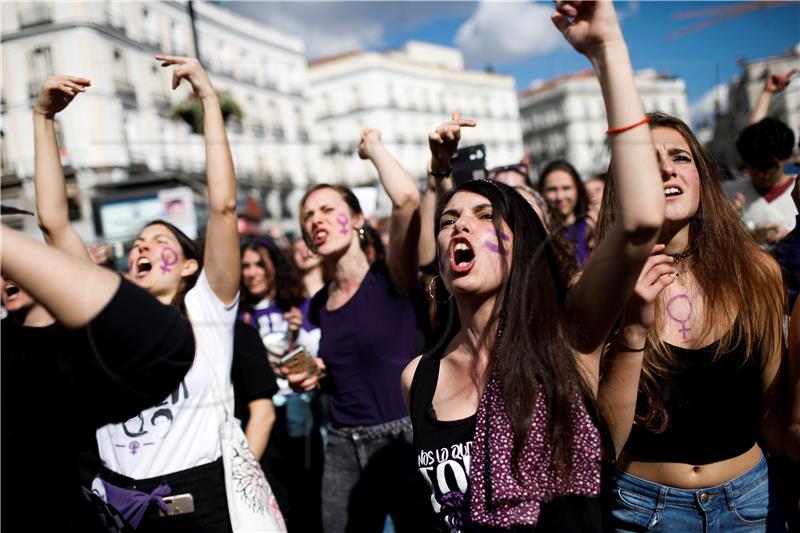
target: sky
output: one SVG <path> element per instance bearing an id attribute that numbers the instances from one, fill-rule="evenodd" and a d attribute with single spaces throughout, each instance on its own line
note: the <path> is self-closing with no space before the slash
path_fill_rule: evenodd
<path id="1" fill-rule="evenodd" d="M 310 60 L 352 50 L 386 51 L 399 48 L 409 40 L 425 41 L 461 49 L 468 68 L 485 69 L 489 64 L 496 71 L 514 76 L 518 89 L 522 90 L 536 82 L 588 68 L 588 60 L 571 49 L 549 20 L 554 3 L 520 0 L 487 2 L 433 1 L 267 2 L 263 1 L 221 2 L 224 6 L 250 18 L 302 38 Z M 745 9 L 754 2 L 638 1 L 620 1 L 615 4 L 635 69 L 651 68 L 684 78 L 694 123 L 711 113 L 715 94 L 727 100 L 727 84 L 742 71 L 737 60 L 753 60 L 777 55 L 800 44 L 800 1 L 763 2 L 760 8 L 733 17 L 728 12 Z M 712 16 L 701 16 L 706 9 L 717 13 Z M 698 25 L 706 26 L 696 31 L 688 31 Z"/>

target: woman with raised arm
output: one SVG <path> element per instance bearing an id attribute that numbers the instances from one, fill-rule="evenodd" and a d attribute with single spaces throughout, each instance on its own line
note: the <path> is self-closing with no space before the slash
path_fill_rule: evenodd
<path id="1" fill-rule="evenodd" d="M 157 55 L 163 67 L 173 67 L 172 88 L 177 88 L 181 80 L 187 80 L 203 104 L 209 211 L 204 253 L 179 229 L 164 221 L 155 221 L 145 226 L 136 239 L 129 256 L 130 279 L 164 303 L 178 306 L 192 323 L 197 343 L 197 351 L 193 366 L 180 386 L 160 403 L 142 411 L 123 423 L 105 425 L 97 431 L 97 443 L 104 468 L 99 475 L 109 502 L 125 508 L 128 515 L 140 521 L 136 531 L 231 531 L 227 508 L 219 432 L 220 401 L 228 402 L 232 396 L 231 377 L 233 327 L 236 315 L 240 274 L 236 211 L 236 189 L 233 165 L 218 97 L 202 66 L 196 59 L 163 55 Z M 159 502 L 164 495 L 190 495 L 167 516 L 163 516 L 155 502 L 145 509 L 130 505 L 130 501 Z M 184 504 L 192 499 L 192 507 Z"/>
<path id="2" fill-rule="evenodd" d="M 620 177 L 613 186 L 620 201 L 611 237 L 600 246 L 586 264 L 581 277 L 570 290 L 546 230 L 528 202 L 512 188 L 491 180 L 470 181 L 444 196 L 437 211 L 435 232 L 441 277 L 456 304 L 462 327 L 444 351 L 419 356 L 404 370 L 402 381 L 412 418 L 418 466 L 432 489 L 432 502 L 442 531 L 467 532 L 494 528 L 518 531 L 601 531 L 602 523 L 599 496 L 603 451 L 602 426 L 594 400 L 599 370 L 599 353 L 650 252 L 663 220 L 664 201 L 651 139 L 644 118 L 626 48 L 611 2 L 559 2 L 552 19 L 571 45 L 591 60 L 601 85 L 608 114 L 612 164 Z M 434 159 L 448 161 L 434 152 Z"/>
<path id="3" fill-rule="evenodd" d="M 303 236 L 311 249 L 321 257 L 333 279 L 311 299 L 311 320 L 322 328 L 319 353 L 327 368 L 326 388 L 329 392 L 329 428 L 323 475 L 323 523 L 326 533 L 350 531 L 382 532 L 388 512 L 398 532 L 430 531 L 432 518 L 423 481 L 414 468 L 411 427 L 403 402 L 399 379 L 403 368 L 414 355 L 416 331 L 414 311 L 408 295 L 415 283 L 417 272 L 417 245 L 419 233 L 419 192 L 413 180 L 382 144 L 378 130 L 368 129 L 363 132 L 358 150 L 359 156 L 375 164 L 381 182 L 392 203 L 388 259 L 370 265 L 360 242 L 365 219 L 354 193 L 343 186 L 318 185 L 310 189 L 302 199 L 300 213 Z M 288 375 L 297 388 L 311 388 L 317 385 L 317 378 L 303 375 Z"/>
<path id="4" fill-rule="evenodd" d="M 784 399 L 781 373 L 784 294 L 779 266 L 746 232 L 723 191 L 721 170 L 682 120 L 659 113 L 649 115 L 666 201 L 665 222 L 656 247 L 639 280 L 606 355 L 598 399 L 608 421 L 618 459 L 608 493 L 615 531 L 785 531 L 785 523 L 760 443 L 777 456 L 783 456 L 785 426 L 781 412 Z M 599 247 L 603 247 L 620 209 L 614 184 L 621 176 L 612 168 L 597 226 Z"/>
<path id="5" fill-rule="evenodd" d="M 79 453 L 87 441 L 93 441 L 96 427 L 126 419 L 143 408 L 159 401 L 176 387 L 191 365 L 195 347 L 191 326 L 175 308 L 161 305 L 157 300 L 118 275 L 91 262 L 35 242 L 16 231 L 3 227 L 0 241 L 3 275 L 15 280 L 14 300 L 21 297 L 26 288 L 33 307 L 47 310 L 29 310 L 21 324 L 12 317 L 2 320 L 3 361 L 2 366 L 2 460 L 3 482 L 7 489 L 2 492 L 2 529 L 18 529 L 20 524 L 39 525 L 50 531 L 91 532 L 132 531 L 117 514 L 80 486 Z M 31 496 L 42 493 L 42 483 L 58 497 L 51 498 L 43 515 L 41 498 Z M 4 286 L 3 299 L 7 304 L 10 287 Z M 16 300 L 10 308 L 21 313 Z M 40 320 L 30 320 L 34 312 Z"/>

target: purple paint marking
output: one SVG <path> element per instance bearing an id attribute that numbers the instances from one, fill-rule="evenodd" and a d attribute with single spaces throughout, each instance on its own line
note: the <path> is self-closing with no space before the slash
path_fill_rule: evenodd
<path id="1" fill-rule="evenodd" d="M 687 340 L 687 333 L 692 329 L 686 327 L 686 323 L 691 319 L 693 310 L 692 302 L 688 296 L 684 294 L 679 294 L 669 299 L 667 305 L 667 312 L 671 319 L 681 324 L 679 331 L 683 335 L 683 340 Z M 687 317 L 684 319 L 679 318 L 673 314 L 671 307 L 673 303 L 680 299 L 683 299 L 687 301 L 689 311 Z"/>
<path id="2" fill-rule="evenodd" d="M 339 231 L 341 235 L 347 235 L 350 231 L 348 227 L 349 223 L 349 220 L 345 214 L 338 214 L 336 219 L 341 227 Z"/>
<path id="3" fill-rule="evenodd" d="M 140 444 L 138 441 L 134 440 L 129 445 L 130 450 L 132 455 L 136 454 L 140 446 Z"/>
<path id="4" fill-rule="evenodd" d="M 507 250 L 501 250 L 499 245 L 487 240 L 484 243 L 485 248 L 494 253 L 497 253 L 503 256 L 507 255 Z M 504 241 L 508 241 L 510 240 L 509 236 L 502 232 L 503 231 L 498 232 L 494 230 L 490 230 L 486 232 L 495 237 L 499 237 Z"/>
<path id="5" fill-rule="evenodd" d="M 162 263 L 161 268 L 162 273 L 171 272 L 170 266 L 175 265 L 178 261 L 178 255 L 176 251 L 170 247 L 163 247 L 160 254 Z"/>

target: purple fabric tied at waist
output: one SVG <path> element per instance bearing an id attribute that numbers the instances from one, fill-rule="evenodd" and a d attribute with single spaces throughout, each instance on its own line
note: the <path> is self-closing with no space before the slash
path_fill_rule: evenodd
<path id="1" fill-rule="evenodd" d="M 160 484 L 149 494 L 144 492 L 132 489 L 127 489 L 113 485 L 101 479 L 105 489 L 107 503 L 114 507 L 129 522 L 133 528 L 137 528 L 149 506 L 151 502 L 155 503 L 162 511 L 167 512 L 167 505 L 163 502 L 163 497 L 167 496 L 172 492 L 170 486 L 166 484 Z"/>
<path id="2" fill-rule="evenodd" d="M 595 496 L 600 493 L 601 455 L 601 441 L 599 432 L 592 421 L 582 401 L 576 396 L 571 410 L 570 431 L 570 455 L 572 467 L 568 476 L 563 479 L 551 468 L 552 450 L 547 438 L 548 409 L 541 394 L 537 399 L 529 432 L 519 456 L 520 476 L 516 475 L 512 464 L 513 432 L 502 398 L 497 378 L 493 376 L 487 385 L 478 407 L 470 477 L 472 481 L 470 515 L 472 521 L 476 524 L 493 527 L 508 528 L 515 526 L 535 526 L 539 518 L 540 504 L 565 495 Z"/>

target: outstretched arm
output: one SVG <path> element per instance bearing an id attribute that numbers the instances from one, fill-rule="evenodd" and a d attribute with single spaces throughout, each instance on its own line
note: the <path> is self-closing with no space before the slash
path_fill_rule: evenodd
<path id="1" fill-rule="evenodd" d="M 369 159 L 376 168 L 382 185 L 392 203 L 392 210 L 389 229 L 389 245 L 387 266 L 395 287 L 401 294 L 410 294 L 415 282 L 419 265 L 417 251 L 420 231 L 419 216 L 420 196 L 416 183 L 382 143 L 379 130 L 367 128 L 362 134 L 358 152 L 360 159 Z"/>
<path id="2" fill-rule="evenodd" d="M 173 89 L 177 88 L 182 79 L 188 80 L 203 106 L 209 211 L 204 259 L 204 267 L 209 284 L 216 295 L 225 304 L 232 304 L 238 291 L 240 276 L 236 206 L 236 185 L 233 163 L 218 96 L 201 64 L 194 58 L 163 55 L 156 55 L 163 67 L 174 66 L 172 82 Z"/>
<path id="3" fill-rule="evenodd" d="M 54 124 L 54 118 L 56 114 L 66 108 L 76 95 L 85 91 L 90 85 L 90 81 L 84 78 L 67 76 L 49 77 L 41 88 L 33 109 L 35 160 L 35 174 L 34 178 L 37 221 L 48 243 L 76 257 L 91 261 L 85 246 L 76 230 L 70 224 L 68 213 L 68 203 L 65 182 Z"/>
<path id="4" fill-rule="evenodd" d="M 568 296 L 567 306 L 580 337 L 575 339 L 574 348 L 582 353 L 596 353 L 608 335 L 633 289 L 658 235 L 664 218 L 664 194 L 652 140 L 636 85 L 625 42 L 611 0 L 601 0 L 596 2 L 559 1 L 552 20 L 570 44 L 592 62 L 601 87 L 608 119 L 611 154 L 611 167 L 616 206 L 614 223 L 585 266 L 581 277 Z"/>
<path id="5" fill-rule="evenodd" d="M 796 68 L 784 73 L 768 74 L 762 91 L 759 96 L 750 118 L 750 124 L 754 124 L 767 117 L 768 109 L 774 94 L 781 92 L 789 85 L 792 76 L 799 70 Z"/>
<path id="6" fill-rule="evenodd" d="M 478 123 L 471 119 L 462 119 L 458 112 L 454 112 L 450 121 L 444 123 L 428 136 L 431 157 L 427 174 L 427 188 L 423 196 L 420 209 L 421 231 L 418 249 L 420 264 L 427 265 L 434 261 L 435 257 L 434 218 L 437 204 L 442 195 L 453 187 L 451 161 L 458 147 L 462 127 L 474 127 Z"/>
<path id="7" fill-rule="evenodd" d="M 77 328 L 86 324 L 96 316 L 108 303 L 115 294 L 120 283 L 119 275 L 84 258 L 78 258 L 61 250 L 41 244 L 12 229 L 2 226 L 0 237 L 0 262 L 2 271 L 17 282 L 31 294 L 35 300 L 45 306 L 57 320 L 68 327 Z"/>

